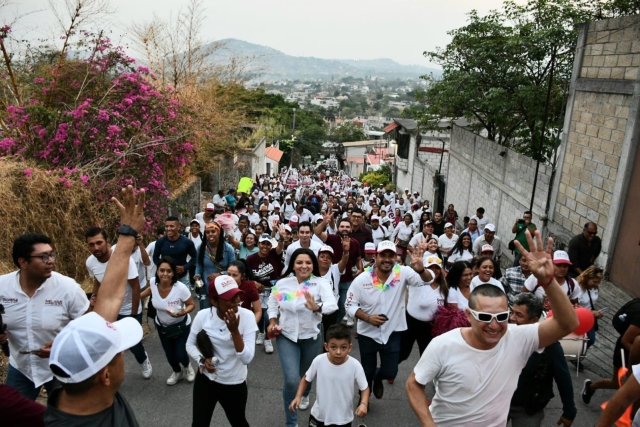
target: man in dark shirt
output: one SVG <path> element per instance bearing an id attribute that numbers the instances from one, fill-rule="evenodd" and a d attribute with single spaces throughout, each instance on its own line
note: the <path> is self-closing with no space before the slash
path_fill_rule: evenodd
<path id="1" fill-rule="evenodd" d="M 338 223 L 338 234 L 329 234 L 325 231 L 328 225 L 333 219 L 333 214 L 328 214 L 323 217 L 323 221 L 318 224 L 314 230 L 315 234 L 319 238 L 333 249 L 333 263 L 339 263 L 343 255 L 342 242 L 342 237 L 347 236 L 351 237 L 349 259 L 345 273 L 341 275 L 339 287 L 338 316 L 338 322 L 341 322 L 344 318 L 348 327 L 354 326 L 354 320 L 345 316 L 346 312 L 344 306 L 348 290 L 354 278 L 363 271 L 362 256 L 364 249 L 361 252 L 359 242 L 352 236 L 352 225 L 348 218 L 341 218 Z"/>
<path id="2" fill-rule="evenodd" d="M 557 425 L 570 426 L 577 413 L 574 401 L 572 381 L 562 348 L 558 341 L 545 348 L 542 353 L 534 352 L 530 357 L 520 375 L 517 388 L 512 398 L 508 418 L 512 420 L 513 425 L 540 425 L 544 417 L 544 409 L 553 397 L 553 380 L 555 380 L 563 405 L 563 413 Z M 533 324 L 538 322 L 543 310 L 542 301 L 530 293 L 520 293 L 515 297 L 510 321 L 518 325 Z"/>
<path id="3" fill-rule="evenodd" d="M 103 426 L 139 427 L 134 412 L 118 390 L 124 379 L 125 372 L 123 351 L 139 342 L 143 335 L 142 327 L 136 319 L 129 317 L 116 321 L 125 296 L 129 259 L 135 246 L 137 233 L 141 232 L 146 222 L 143 211 L 145 196 L 144 189 L 139 192 L 137 205 L 134 189 L 130 186 L 122 192 L 124 205 L 116 201 L 121 217 L 117 244 L 119 249 L 112 254 L 102 282 L 100 298 L 96 300 L 94 311 L 71 321 L 54 339 L 48 366 L 60 382 L 49 396 L 44 425 L 54 427 Z"/>
<path id="4" fill-rule="evenodd" d="M 360 253 L 364 253 L 364 250 L 366 243 L 373 243 L 373 238 L 371 229 L 365 224 L 365 218 L 362 209 L 358 208 L 353 208 L 350 219 L 352 231 L 351 229 L 350 237 L 356 240 L 359 244 L 360 249 Z"/>
<path id="5" fill-rule="evenodd" d="M 189 288 L 189 279 L 188 272 L 191 266 L 195 265 L 197 254 L 194 243 L 188 238 L 180 234 L 180 226 L 179 219 L 174 216 L 168 216 L 165 221 L 165 236 L 157 240 L 153 255 L 153 262 L 158 267 L 163 256 L 171 256 L 177 265 L 178 280 Z M 187 256 L 192 257 L 187 263 Z"/>
<path id="6" fill-rule="evenodd" d="M 581 274 L 586 269 L 593 264 L 600 253 L 602 247 L 601 240 L 597 235 L 598 230 L 596 224 L 592 222 L 588 222 L 584 227 L 582 233 L 573 237 L 569 243 L 568 252 L 572 265 L 569 272 L 570 276 L 575 278 Z"/>

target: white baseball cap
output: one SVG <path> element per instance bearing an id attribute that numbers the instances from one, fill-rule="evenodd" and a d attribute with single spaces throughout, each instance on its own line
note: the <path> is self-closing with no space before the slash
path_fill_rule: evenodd
<path id="1" fill-rule="evenodd" d="M 285 200 L 291 200 L 291 196 L 289 195 L 288 194 L 285 198 Z"/>
<path id="2" fill-rule="evenodd" d="M 496 230 L 495 225 L 494 225 L 490 223 L 484 227 L 484 230 L 489 230 L 487 231 L 495 232 Z"/>
<path id="3" fill-rule="evenodd" d="M 377 253 L 381 253 L 385 251 L 391 251 L 396 252 L 396 246 L 393 242 L 389 241 L 383 241 L 378 244 L 377 249 Z"/>
<path id="4" fill-rule="evenodd" d="M 365 253 L 374 253 L 376 252 L 376 248 L 375 244 L 371 242 L 367 242 L 365 245 L 364 249 Z"/>
<path id="5" fill-rule="evenodd" d="M 318 221 L 319 220 L 323 220 L 323 216 L 320 214 L 315 214 L 313 218 L 313 221 L 314 223 Z"/>
<path id="6" fill-rule="evenodd" d="M 299 216 L 295 215 L 292 215 L 290 218 L 289 222 L 291 225 L 293 227 L 298 225 L 300 219 Z"/>
<path id="7" fill-rule="evenodd" d="M 380 217 L 377 215 L 372 215 L 370 219 L 370 221 L 380 221 Z"/>
<path id="8" fill-rule="evenodd" d="M 486 252 L 494 252 L 494 249 L 492 245 L 488 244 L 484 244 L 481 249 L 481 253 Z"/>
<path id="9" fill-rule="evenodd" d="M 446 224 L 445 222 L 444 228 L 454 227 L 453 226 L 453 224 L 449 222 L 447 222 Z"/>
<path id="10" fill-rule="evenodd" d="M 268 242 L 268 243 L 272 244 L 272 240 L 270 235 L 265 233 L 260 236 L 258 242 L 260 243 L 264 242 Z"/>
<path id="11" fill-rule="evenodd" d="M 323 252 L 329 252 L 332 254 L 334 254 L 334 251 L 332 247 L 328 245 L 324 245 L 318 250 L 318 254 L 322 253 Z"/>
<path id="12" fill-rule="evenodd" d="M 212 203 L 207 203 L 206 208 L 206 210 L 215 210 L 215 205 Z"/>
<path id="13" fill-rule="evenodd" d="M 565 264 L 572 265 L 572 263 L 567 252 L 560 250 L 554 252 L 553 257 L 553 263 L 556 264 Z"/>
<path id="14" fill-rule="evenodd" d="M 49 367 L 54 366 L 67 375 L 53 375 L 63 383 L 79 383 L 93 376 L 110 363 L 117 354 L 134 346 L 142 340 L 143 334 L 142 326 L 134 317 L 127 317 L 113 323 L 109 322 L 95 312 L 91 312 L 72 321 L 58 334 L 53 343 L 49 360 Z"/>
<path id="15" fill-rule="evenodd" d="M 442 260 L 436 255 L 429 255 L 424 261 L 424 268 L 428 268 L 431 266 L 436 265 L 441 268 L 442 268 Z"/>
<path id="16" fill-rule="evenodd" d="M 217 297 L 226 301 L 231 300 L 239 293 L 245 294 L 240 290 L 235 280 L 231 277 L 227 275 L 221 275 L 216 277 L 214 281 L 209 284 L 208 290 L 210 297 Z"/>

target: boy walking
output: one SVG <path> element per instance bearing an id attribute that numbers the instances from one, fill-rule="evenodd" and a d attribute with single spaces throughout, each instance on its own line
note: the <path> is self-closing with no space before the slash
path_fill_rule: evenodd
<path id="1" fill-rule="evenodd" d="M 326 334 L 324 346 L 327 352 L 316 357 L 300 383 L 296 397 L 291 403 L 289 408 L 293 413 L 297 409 L 303 394 L 310 382 L 316 381 L 316 400 L 312 408 L 308 427 L 344 427 L 351 426 L 354 416 L 352 404 L 355 393 L 354 383 L 356 382 L 361 393 L 359 404 L 354 414 L 361 418 L 367 415 L 370 392 L 364 371 L 359 361 L 349 356 L 352 346 L 349 328 L 341 324 L 337 324 L 330 327 Z"/>

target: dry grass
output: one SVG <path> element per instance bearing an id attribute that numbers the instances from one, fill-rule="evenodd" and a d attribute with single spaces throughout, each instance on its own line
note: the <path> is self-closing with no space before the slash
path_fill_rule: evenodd
<path id="1" fill-rule="evenodd" d="M 53 246 L 59 255 L 56 264 L 56 271 L 71 277 L 82 284 L 87 276 L 85 261 L 88 255 L 84 235 L 85 230 L 95 225 L 103 226 L 108 230 L 113 230 L 115 223 L 115 208 L 99 208 L 95 198 L 88 187 L 79 181 L 69 180 L 73 183 L 69 188 L 59 181 L 59 177 L 45 172 L 31 164 L 0 159 L 0 215 L 5 221 L 5 226 L 0 229 L 0 273 L 14 270 L 11 254 L 14 239 L 25 232 L 38 232 L 49 236 L 53 242 Z M 26 168 L 32 172 L 30 178 L 25 173 Z"/>

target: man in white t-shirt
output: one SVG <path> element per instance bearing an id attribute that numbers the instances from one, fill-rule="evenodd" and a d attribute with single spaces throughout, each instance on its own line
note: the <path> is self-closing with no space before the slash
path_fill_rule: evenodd
<path id="1" fill-rule="evenodd" d="M 387 228 L 381 225 L 380 224 L 380 217 L 376 215 L 373 215 L 370 220 L 371 222 L 371 230 L 372 234 L 373 242 L 376 246 L 382 241 L 388 238 L 390 234 Z"/>
<path id="2" fill-rule="evenodd" d="M 0 302 L 4 307 L 3 323 L 7 324 L 7 329 L 0 333 L 0 345 L 8 343 L 10 354 L 6 384 L 16 390 L 24 397 L 35 401 L 43 385 L 49 394 L 54 388 L 53 375 L 48 365 L 53 340 L 67 324 L 85 314 L 90 305 L 84 291 L 73 279 L 53 271 L 57 255 L 51 246 L 52 242 L 48 236 L 29 232 L 14 239 L 12 251 L 13 261 L 19 270 L 0 276 Z M 5 420 L 0 416 L 3 426 Z"/>
<path id="3" fill-rule="evenodd" d="M 456 329 L 434 338 L 423 354 L 406 384 L 409 401 L 422 426 L 454 427 L 463 426 L 501 427 L 506 425 L 511 398 L 516 388 L 519 375 L 531 354 L 539 348 L 547 347 L 580 326 L 575 311 L 553 276 L 553 263 L 551 258 L 552 238 L 544 251 L 539 231 L 535 231 L 536 246 L 528 233 L 527 238 L 531 252 L 526 251 L 518 242 L 517 247 L 527 259 L 531 271 L 543 283 L 552 305 L 554 316 L 534 325 L 508 327 L 509 312 L 506 295 L 495 286 L 483 285 L 474 289 L 469 298 L 469 306 L 465 311 L 472 327 Z M 430 406 L 424 390 L 425 384 L 437 380 L 436 393 Z"/>
<path id="4" fill-rule="evenodd" d="M 299 240 L 289 245 L 286 251 L 284 267 L 283 271 L 287 270 L 291 257 L 294 251 L 299 248 L 310 248 L 314 253 L 317 258 L 319 249 L 323 246 L 323 243 L 320 243 L 312 239 L 313 231 L 313 226 L 308 222 L 301 222 L 298 226 L 298 234 Z"/>
<path id="5" fill-rule="evenodd" d="M 440 235 L 438 239 L 439 243 L 439 248 L 444 257 L 446 262 L 446 255 L 455 245 L 458 240 L 459 236 L 454 233 L 454 225 L 448 222 L 444 226 L 444 234 Z"/>
<path id="6" fill-rule="evenodd" d="M 573 304 L 577 304 L 578 300 L 582 294 L 582 290 L 575 279 L 571 278 L 568 274 L 569 268 L 572 265 L 567 252 L 559 250 L 554 252 L 553 258 L 554 270 L 554 276 L 558 282 L 564 281 L 560 287 Z M 540 285 L 535 275 L 530 275 L 525 281 L 524 285 L 520 292 L 532 292 L 541 300 L 545 303 L 545 291 L 544 287 Z"/>
<path id="7" fill-rule="evenodd" d="M 476 211 L 476 215 L 474 215 L 469 219 L 475 219 L 479 230 L 484 230 L 485 226 L 490 223 L 490 219 L 485 215 L 485 211 L 483 207 L 479 207 Z"/>
<path id="8" fill-rule="evenodd" d="M 92 298 L 93 303 L 100 297 L 99 292 L 109 261 L 114 251 L 108 243 L 106 233 L 102 228 L 94 227 L 85 232 L 85 237 L 88 248 L 92 254 L 86 261 L 86 267 L 90 277 L 94 278 L 94 286 Z M 132 317 L 138 320 L 141 325 L 142 321 L 142 307 L 140 299 L 140 285 L 137 267 L 135 262 L 130 256 L 124 300 L 119 312 L 117 320 L 120 320 L 126 317 Z M 141 341 L 130 349 L 137 361 L 141 366 L 143 378 L 147 379 L 150 378 L 152 373 L 152 367 L 147 354 Z"/>

